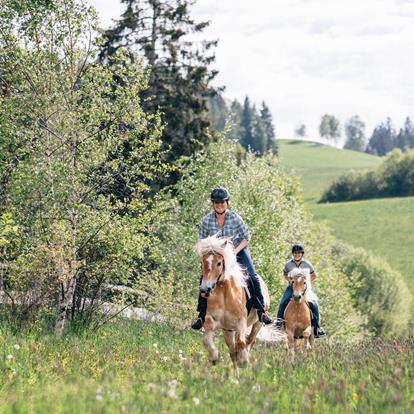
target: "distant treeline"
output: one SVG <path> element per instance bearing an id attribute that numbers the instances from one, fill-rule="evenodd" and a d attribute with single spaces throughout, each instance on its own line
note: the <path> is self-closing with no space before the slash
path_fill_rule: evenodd
<path id="1" fill-rule="evenodd" d="M 357 200 L 385 197 L 397 197 L 414 195 L 414 150 L 409 150 L 403 153 L 400 149 L 394 149 L 376 169 L 365 172 L 351 172 L 340 177 L 326 190 L 319 202 L 333 202 Z"/>
<path id="2" fill-rule="evenodd" d="M 344 148 L 361 152 L 365 152 L 376 155 L 381 156 L 385 155 L 395 148 L 399 148 L 403 151 L 414 148 L 414 127 L 410 117 L 406 117 L 403 127 L 397 132 L 390 118 L 376 126 L 368 139 L 365 133 L 365 124 L 357 114 L 346 120 L 343 128 L 345 135 L 345 141 Z M 339 121 L 334 115 L 324 114 L 321 119 L 319 127 L 319 133 L 321 138 L 325 139 L 328 143 L 332 142 L 336 145 L 341 137 L 342 127 Z M 302 125 L 301 129 L 296 131 L 296 135 L 300 136 L 304 136 L 305 125 Z"/>
<path id="3" fill-rule="evenodd" d="M 228 138 L 238 141 L 245 149 L 250 150 L 260 155 L 270 151 L 274 154 L 277 154 L 277 145 L 274 125 L 271 112 L 265 102 L 263 101 L 259 110 L 257 110 L 256 104 L 252 104 L 248 96 L 245 97 L 243 105 L 235 99 L 228 105 L 222 95 L 218 94 L 209 100 L 209 110 L 211 121 L 213 128 L 219 131 L 223 131 L 226 127 L 227 122 L 230 122 L 230 127 L 226 134 Z"/>

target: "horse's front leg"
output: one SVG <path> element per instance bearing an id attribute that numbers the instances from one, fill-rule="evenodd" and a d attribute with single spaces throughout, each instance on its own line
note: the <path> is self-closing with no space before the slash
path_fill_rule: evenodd
<path id="1" fill-rule="evenodd" d="M 230 356 L 233 363 L 235 369 L 237 369 L 237 350 L 235 338 L 235 332 L 233 331 L 224 331 L 223 329 L 223 335 L 226 343 L 229 349 Z"/>
<path id="2" fill-rule="evenodd" d="M 252 349 L 256 342 L 256 337 L 263 325 L 260 321 L 256 321 L 252 326 L 252 328 L 247 340 L 247 348 L 250 353 L 251 348 Z"/>
<path id="3" fill-rule="evenodd" d="M 213 319 L 210 315 L 207 315 L 205 319 L 204 328 L 205 329 L 203 339 L 203 343 L 206 348 L 208 352 L 209 357 L 209 361 L 214 365 L 216 364 L 219 358 L 219 354 L 218 350 L 215 346 L 214 341 L 214 333 L 215 323 Z"/>
<path id="4" fill-rule="evenodd" d="M 286 330 L 288 345 L 288 349 L 290 356 L 291 354 L 292 360 L 293 360 L 295 353 L 295 343 L 294 332 L 290 330 Z"/>
<path id="5" fill-rule="evenodd" d="M 247 364 L 249 357 L 249 351 L 246 345 L 246 338 L 247 322 L 244 317 L 238 324 L 238 328 L 236 332 L 237 359 L 238 365 L 243 367 Z"/>

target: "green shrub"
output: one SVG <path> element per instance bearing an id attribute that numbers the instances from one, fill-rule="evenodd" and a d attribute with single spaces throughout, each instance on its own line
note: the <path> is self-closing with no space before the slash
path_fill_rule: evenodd
<path id="1" fill-rule="evenodd" d="M 320 202 L 333 202 L 358 200 L 382 197 L 397 197 L 414 195 L 414 149 L 403 153 L 399 149 L 395 149 L 386 157 L 381 165 L 375 170 L 364 172 L 351 172 L 342 176 L 335 180 L 322 196 Z"/>
<path id="2" fill-rule="evenodd" d="M 399 272 L 393 269 L 382 259 L 371 254 L 360 248 L 355 248 L 341 243 L 334 250 L 333 254 L 337 256 L 340 269 L 347 275 L 352 286 L 354 304 L 360 312 L 368 317 L 368 329 L 378 336 L 388 336 L 407 332 L 410 316 L 411 296 L 402 276 Z"/>

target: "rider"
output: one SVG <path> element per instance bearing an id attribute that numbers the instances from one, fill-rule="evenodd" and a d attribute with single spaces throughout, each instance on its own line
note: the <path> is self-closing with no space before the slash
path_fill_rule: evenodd
<path id="1" fill-rule="evenodd" d="M 317 275 L 311 263 L 303 258 L 305 252 L 303 246 L 300 244 L 294 244 L 292 247 L 292 252 L 293 258 L 286 263 L 284 269 L 284 276 L 287 281 L 289 281 L 288 274 L 295 268 L 309 269 L 311 278 L 312 281 L 317 279 Z M 286 308 L 293 295 L 293 290 L 290 282 L 284 293 L 280 303 L 277 316 L 276 327 L 280 329 L 282 327 L 284 314 Z M 313 301 L 309 301 L 309 306 L 313 314 L 312 323 L 314 330 L 315 337 L 317 338 L 325 335 L 325 331 L 319 326 L 320 316 L 317 300 Z"/>
<path id="2" fill-rule="evenodd" d="M 270 324 L 274 321 L 266 312 L 264 308 L 264 300 L 259 280 L 247 247 L 250 240 L 250 235 L 247 227 L 242 218 L 235 212 L 228 210 L 228 206 L 230 197 L 229 191 L 223 187 L 215 187 L 211 193 L 211 197 L 213 211 L 209 213 L 203 218 L 199 231 L 199 238 L 202 239 L 210 236 L 217 235 L 221 237 L 228 237 L 232 240 L 235 250 L 237 256 L 237 260 L 247 271 L 253 286 L 254 294 L 254 306 L 257 310 L 259 319 L 263 324 Z M 207 299 L 199 295 L 197 311 L 199 312 L 199 318 L 192 324 L 192 328 L 198 330 L 202 328 L 204 322 L 207 309 Z"/>

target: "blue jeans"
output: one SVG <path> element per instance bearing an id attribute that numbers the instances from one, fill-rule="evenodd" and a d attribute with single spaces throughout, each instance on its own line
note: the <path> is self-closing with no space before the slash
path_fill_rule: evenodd
<path id="1" fill-rule="evenodd" d="M 263 295 L 261 289 L 260 282 L 258 277 L 252 260 L 249 252 L 248 248 L 245 248 L 237 254 L 237 261 L 246 271 L 250 279 L 253 290 L 253 302 L 255 308 L 262 312 L 264 311 L 264 300 Z M 207 299 L 199 295 L 198 302 L 197 311 L 201 314 L 205 314 L 207 309 Z"/>
<path id="2" fill-rule="evenodd" d="M 279 320 L 283 319 L 285 310 L 293 295 L 293 290 L 291 285 L 289 284 L 284 293 L 281 300 L 278 311 L 277 318 Z M 317 302 L 309 302 L 309 306 L 312 312 L 313 316 L 312 322 L 312 326 L 317 327 L 319 326 L 320 316 L 319 308 Z"/>

